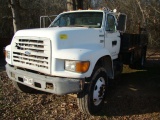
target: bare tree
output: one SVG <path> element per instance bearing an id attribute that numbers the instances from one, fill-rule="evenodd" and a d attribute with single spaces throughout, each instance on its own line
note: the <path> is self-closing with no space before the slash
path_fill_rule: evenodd
<path id="1" fill-rule="evenodd" d="M 67 0 L 67 10 L 72 10 L 83 9 L 83 0 Z"/>
<path id="2" fill-rule="evenodd" d="M 149 44 L 152 46 L 160 46 L 160 38 L 159 40 L 160 32 L 160 1 L 158 0 L 127 0 L 33 0 L 10 0 L 6 1 L 4 0 L 0 0 L 0 20 L 1 27 L 0 29 L 1 35 L 6 36 L 10 35 L 9 34 L 9 33 L 13 33 L 11 24 L 13 20 L 14 32 L 15 32 L 20 29 L 28 28 L 32 28 L 39 27 L 39 17 L 43 15 L 53 15 L 58 14 L 66 10 L 72 10 L 83 9 L 94 8 L 96 9 L 102 7 L 109 7 L 110 9 L 114 9 L 116 8 L 119 12 L 126 13 L 127 15 L 127 32 L 134 33 L 138 33 L 140 27 L 145 27 L 142 25 L 146 25 L 146 27 L 149 32 Z M 6 6 L 9 2 L 10 9 Z M 14 34 L 10 34 L 11 36 Z"/>
<path id="3" fill-rule="evenodd" d="M 142 23 L 143 21 L 143 25 L 146 23 L 146 21 L 145 23 L 146 19 L 144 14 L 144 10 L 142 9 L 141 2 L 138 0 L 136 0 L 137 4 L 138 5 L 140 10 L 142 14 L 143 19 Z"/>
<path id="4" fill-rule="evenodd" d="M 20 19 L 19 6 L 19 0 L 8 0 L 9 2 L 9 7 L 11 8 L 13 19 L 14 34 L 17 30 L 21 29 L 20 28 Z"/>

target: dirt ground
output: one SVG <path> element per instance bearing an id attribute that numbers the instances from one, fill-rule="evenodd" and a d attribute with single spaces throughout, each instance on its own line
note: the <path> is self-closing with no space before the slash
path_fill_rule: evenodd
<path id="1" fill-rule="evenodd" d="M 129 66 L 124 66 L 124 70 L 122 75 L 110 86 L 108 95 L 105 101 L 104 107 L 101 112 L 94 116 L 89 116 L 80 112 L 77 106 L 76 98 L 71 97 L 66 95 L 67 96 L 60 96 L 39 92 L 32 94 L 21 93 L 16 90 L 12 85 L 11 81 L 7 76 L 4 70 L 4 63 L 5 65 L 4 59 L 0 61 L 0 91 L 0 118 L 3 120 L 17 119 L 18 120 L 30 120 L 28 119 L 42 120 L 87 120 L 85 119 L 92 120 L 126 120 L 130 119 L 137 120 L 160 120 L 160 51 L 154 50 L 150 50 L 147 55 L 147 62 L 145 70 L 134 70 L 127 67 Z"/>

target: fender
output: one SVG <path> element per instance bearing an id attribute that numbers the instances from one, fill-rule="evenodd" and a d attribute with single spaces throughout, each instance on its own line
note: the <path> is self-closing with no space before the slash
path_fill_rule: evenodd
<path id="1" fill-rule="evenodd" d="M 82 47 L 82 46 L 78 48 L 66 49 L 58 50 L 57 52 L 53 53 L 55 58 L 58 59 L 65 60 L 69 60 L 86 61 L 90 61 L 90 65 L 89 69 L 86 73 L 80 74 L 77 77 L 83 78 L 88 77 L 90 77 L 96 64 L 99 59 L 105 56 L 109 56 L 111 59 L 111 56 L 108 50 L 104 48 L 102 48 L 102 47 L 95 44 L 93 45 L 87 45 Z M 70 76 L 75 77 L 76 77 L 75 74 L 74 73 L 70 73 Z M 111 61 L 112 71 L 113 69 L 112 58 Z"/>

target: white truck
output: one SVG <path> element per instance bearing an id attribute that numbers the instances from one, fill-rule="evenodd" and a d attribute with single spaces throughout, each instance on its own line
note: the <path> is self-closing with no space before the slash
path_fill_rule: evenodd
<path id="1" fill-rule="evenodd" d="M 17 31 L 14 36 L 10 45 L 5 48 L 6 52 L 6 70 L 9 77 L 12 81 L 15 88 L 20 91 L 28 93 L 38 90 L 59 95 L 72 94 L 77 94 L 78 105 L 81 111 L 88 114 L 96 114 L 103 106 L 105 97 L 108 91 L 108 81 L 114 79 L 116 75 L 120 74 L 123 68 L 123 64 L 127 64 L 133 67 L 136 65 L 144 66 L 147 46 L 147 37 L 143 34 L 132 34 L 124 33 L 126 24 L 126 14 L 117 14 L 109 10 L 105 9 L 103 10 L 81 10 L 64 12 L 58 15 L 50 25 L 48 28 L 43 28 L 23 30 Z"/>

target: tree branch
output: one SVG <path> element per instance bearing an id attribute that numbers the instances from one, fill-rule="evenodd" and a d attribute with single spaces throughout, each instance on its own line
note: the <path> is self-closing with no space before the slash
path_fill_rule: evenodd
<path id="1" fill-rule="evenodd" d="M 151 6 L 152 9 L 156 11 L 156 12 L 160 14 L 160 11 L 159 11 L 154 7 L 152 5 L 148 5 Z"/>
<path id="2" fill-rule="evenodd" d="M 22 10 L 28 10 L 30 8 L 26 8 L 22 7 L 21 3 L 20 5 L 20 0 L 16 0 L 17 4 L 17 7 Z"/>
<path id="3" fill-rule="evenodd" d="M 136 0 L 137 3 L 139 7 L 142 14 L 143 19 L 143 23 L 145 23 L 145 18 L 142 7 L 141 8 L 140 1 Z"/>

